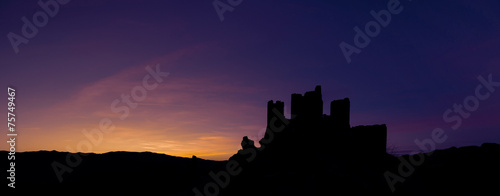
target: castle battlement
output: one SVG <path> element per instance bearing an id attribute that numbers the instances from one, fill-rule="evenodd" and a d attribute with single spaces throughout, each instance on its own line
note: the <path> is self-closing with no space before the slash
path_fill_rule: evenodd
<path id="1" fill-rule="evenodd" d="M 272 127 L 282 127 L 282 121 L 276 119 L 284 119 L 284 103 L 281 101 L 269 101 L 267 106 L 267 128 L 265 137 L 258 143 L 264 144 L 263 140 L 268 141 L 271 135 L 273 139 L 277 138 L 275 142 L 281 145 L 296 146 L 295 144 L 300 143 L 302 147 L 305 145 L 326 151 L 332 152 L 341 151 L 345 153 L 349 153 L 378 154 L 386 152 L 386 145 L 387 129 L 386 125 L 356 126 L 351 128 L 350 121 L 350 100 L 347 98 L 331 101 L 330 106 L 330 115 L 323 114 L 323 103 L 321 90 L 321 86 L 317 85 L 314 91 L 309 91 L 304 94 L 295 93 L 291 95 L 291 114 L 292 118 L 287 120 L 294 122 L 287 126 L 288 132 L 283 134 L 280 139 L 273 131 Z"/>

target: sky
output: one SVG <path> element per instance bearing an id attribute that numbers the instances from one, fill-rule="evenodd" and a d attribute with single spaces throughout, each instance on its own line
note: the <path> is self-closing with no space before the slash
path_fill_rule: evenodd
<path id="1" fill-rule="evenodd" d="M 243 135 L 255 140 L 262 138 L 266 120 L 266 107 L 268 99 L 285 101 L 285 114 L 290 113 L 290 94 L 312 91 L 317 84 L 322 86 L 325 113 L 329 115 L 329 101 L 349 97 L 351 101 L 351 126 L 378 124 L 386 124 L 388 129 L 388 146 L 396 153 L 408 153 L 420 150 L 414 141 L 432 138 L 433 129 L 440 128 L 446 133 L 446 141 L 436 144 L 437 149 L 481 144 L 487 142 L 499 143 L 500 89 L 494 82 L 500 82 L 500 13 L 500 2 L 492 0 L 434 1 L 405 0 L 355 1 L 244 0 L 188 1 L 183 0 L 157 1 L 66 1 L 61 0 L 23 1 L 0 1 L 0 60 L 0 82 L 4 88 L 16 88 L 16 107 L 17 151 L 57 150 L 74 152 L 149 151 L 178 156 L 223 160 L 238 152 Z M 154 89 L 138 92 L 149 69 L 165 73 L 160 82 L 151 77 L 148 84 L 157 84 Z M 142 98 L 132 107 L 121 102 L 113 107 L 112 103 L 133 92 Z M 448 114 L 448 122 L 442 115 L 456 104 L 465 105 L 470 109 L 466 118 L 455 112 Z M 7 119 L 7 94 L 0 102 L 3 108 L 0 119 Z M 103 118 L 112 125 L 113 131 L 98 131 Z M 129 108 L 127 115 L 116 111 L 118 106 Z M 490 95 L 479 100 L 475 90 L 482 85 L 479 95 Z M 0 150 L 9 150 L 9 145 L 1 145 Z M 490 83 L 490 90 L 479 77 Z M 347 54 L 341 43 L 349 45 Z M 9 140 L 3 133 L 2 140 Z"/>

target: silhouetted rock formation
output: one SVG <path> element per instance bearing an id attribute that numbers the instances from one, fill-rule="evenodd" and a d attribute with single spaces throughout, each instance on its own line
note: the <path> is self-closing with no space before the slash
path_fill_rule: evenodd
<path id="1" fill-rule="evenodd" d="M 245 136 L 244 135 L 243 140 L 241 143 L 242 149 L 245 150 L 251 148 L 255 148 L 254 141 L 247 138 L 249 137 Z"/>

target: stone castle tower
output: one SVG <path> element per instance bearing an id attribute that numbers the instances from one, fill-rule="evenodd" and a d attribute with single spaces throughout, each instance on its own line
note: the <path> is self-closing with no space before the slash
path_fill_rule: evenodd
<path id="1" fill-rule="evenodd" d="M 303 94 L 291 94 L 291 119 L 284 118 L 284 102 L 269 100 L 267 107 L 267 128 L 265 136 L 259 142 L 263 148 L 271 147 L 278 152 L 287 149 L 297 153 L 309 153 L 312 151 L 322 154 L 363 154 L 369 156 L 376 156 L 386 153 L 386 145 L 387 129 L 386 124 L 365 126 L 357 126 L 351 127 L 350 122 L 350 100 L 346 98 L 338 100 L 334 100 L 330 102 L 330 115 L 323 114 L 323 103 L 321 90 L 321 86 L 317 85 L 314 91 L 310 91 Z"/>

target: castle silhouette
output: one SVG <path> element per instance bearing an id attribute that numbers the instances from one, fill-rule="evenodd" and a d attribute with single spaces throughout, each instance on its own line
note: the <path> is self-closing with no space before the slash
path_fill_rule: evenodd
<path id="1" fill-rule="evenodd" d="M 284 102 L 269 100 L 267 106 L 267 123 L 265 136 L 259 142 L 261 146 L 260 152 L 269 147 L 277 148 L 284 147 L 300 152 L 305 150 L 309 153 L 313 150 L 323 154 L 341 153 L 344 154 L 361 153 L 368 155 L 376 156 L 386 153 L 387 131 L 386 124 L 363 126 L 357 126 L 351 127 L 350 122 L 350 102 L 348 98 L 330 101 L 330 115 L 323 114 L 323 103 L 321 90 L 321 86 L 317 85 L 314 91 L 308 91 L 304 95 L 295 93 L 291 95 L 291 115 L 290 119 L 285 118 L 284 113 Z M 253 142 L 245 136 L 242 142 L 242 149 L 255 148 Z"/>
<path id="2" fill-rule="evenodd" d="M 291 111 L 290 118 L 286 118 L 284 114 L 284 102 L 269 100 L 267 106 L 267 121 L 266 132 L 263 138 L 259 141 L 261 147 L 256 147 L 253 142 L 245 135 L 241 143 L 242 149 L 228 160 L 237 161 L 242 168 L 243 173 L 232 178 L 231 186 L 221 191 L 222 195 L 263 195 L 273 195 L 273 191 L 267 190 L 281 190 L 280 195 L 311 195 L 309 189 L 326 192 L 331 191 L 332 183 L 338 188 L 337 192 L 351 193 L 360 183 L 367 187 L 362 192 L 387 193 L 381 175 L 386 169 L 388 160 L 393 156 L 386 154 L 387 130 L 386 124 L 350 127 L 350 102 L 348 98 L 330 101 L 330 115 L 323 114 L 323 104 L 321 86 L 317 85 L 315 89 L 304 94 L 291 94 Z M 281 182 L 287 191 L 283 192 L 280 187 L 275 185 L 276 182 Z M 296 183 L 310 188 L 293 188 Z M 251 191 L 246 187 L 259 187 Z M 250 191 L 242 193 L 241 189 Z M 316 179 L 311 181 L 310 177 Z"/>

